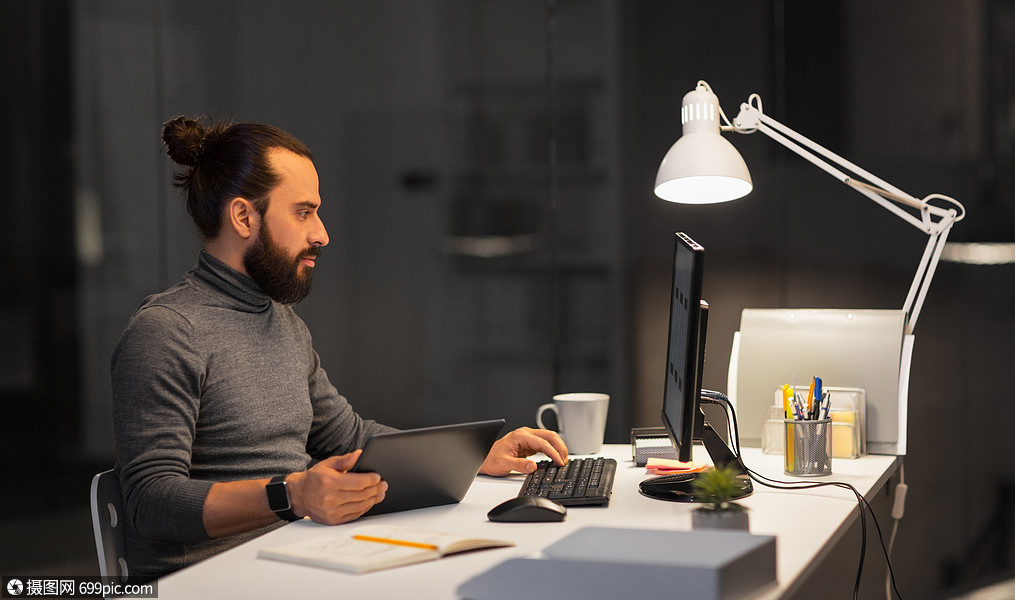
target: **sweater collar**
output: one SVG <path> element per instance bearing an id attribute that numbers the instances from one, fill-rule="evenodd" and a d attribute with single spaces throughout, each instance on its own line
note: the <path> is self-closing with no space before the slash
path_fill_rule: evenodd
<path id="1" fill-rule="evenodd" d="M 204 250 L 200 251 L 197 264 L 192 272 L 194 276 L 212 286 L 223 294 L 237 301 L 237 308 L 251 312 L 261 312 L 271 307 L 273 301 L 258 285 L 255 281 L 248 276 L 234 269 Z"/>

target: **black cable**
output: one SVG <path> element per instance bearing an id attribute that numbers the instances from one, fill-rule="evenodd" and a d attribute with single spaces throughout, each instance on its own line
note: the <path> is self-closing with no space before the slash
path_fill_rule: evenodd
<path id="1" fill-rule="evenodd" d="M 857 498 L 861 530 L 861 546 L 853 597 L 858 598 L 866 552 L 867 538 L 867 530 L 865 505 L 878 534 L 878 538 L 885 557 L 893 591 L 900 600 L 902 596 L 897 587 L 893 568 L 880 526 L 873 510 L 866 498 L 852 485 L 844 482 L 818 482 L 802 480 L 789 482 L 776 480 L 762 475 L 744 466 L 750 477 L 758 484 L 775 489 L 792 490 L 803 490 L 824 487 L 838 487 L 850 490 Z M 729 426 L 732 430 L 732 438 L 734 442 L 734 453 L 742 462 L 740 450 L 737 420 L 735 410 L 726 395 L 720 392 L 709 390 L 701 390 L 701 398 L 711 403 L 724 405 L 729 414 Z"/>
<path id="2" fill-rule="evenodd" d="M 727 425 L 728 433 L 734 445 L 733 450 L 737 458 L 741 458 L 741 452 L 739 442 L 739 436 L 738 425 L 735 413 L 731 403 L 726 395 L 717 391 L 702 389 L 701 396 L 705 399 L 711 400 L 713 404 L 722 404 L 730 415 Z"/>
<path id="3" fill-rule="evenodd" d="M 840 482 L 813 482 L 809 481 L 791 482 L 786 482 L 770 479 L 748 468 L 747 470 L 752 479 L 761 485 L 775 489 L 790 490 L 797 490 L 812 489 L 822 487 L 839 487 L 851 490 L 857 498 L 861 529 L 861 545 L 857 573 L 854 586 L 853 598 L 858 600 L 863 568 L 865 561 L 867 538 L 866 515 L 863 509 L 866 500 L 852 485 Z"/>

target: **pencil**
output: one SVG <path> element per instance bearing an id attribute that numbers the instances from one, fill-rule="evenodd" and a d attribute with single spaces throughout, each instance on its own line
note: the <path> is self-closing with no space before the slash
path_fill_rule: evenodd
<path id="1" fill-rule="evenodd" d="M 374 542 L 418 548 L 430 550 L 438 550 L 437 546 L 430 544 L 387 538 L 383 538 L 364 535 L 353 535 L 352 538 L 357 540 Z"/>

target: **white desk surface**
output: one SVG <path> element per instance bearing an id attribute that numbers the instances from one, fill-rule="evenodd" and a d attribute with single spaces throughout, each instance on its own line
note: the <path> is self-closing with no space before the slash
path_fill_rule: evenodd
<path id="1" fill-rule="evenodd" d="M 641 495 L 636 485 L 651 474 L 633 464 L 629 445 L 606 445 L 602 453 L 619 460 L 611 504 L 607 507 L 571 507 L 563 523 L 491 523 L 485 515 L 492 507 L 518 494 L 523 476 L 478 477 L 462 503 L 372 517 L 330 528 L 305 520 L 282 528 L 159 580 L 159 599 L 208 598 L 278 599 L 283 598 L 457 598 L 456 588 L 465 580 L 511 558 L 528 556 L 585 526 L 690 530 L 693 505 L 655 500 Z M 343 535 L 357 525 L 377 521 L 515 541 L 518 546 L 448 556 L 440 560 L 359 575 L 256 558 L 257 549 L 288 543 L 308 536 Z M 776 490 L 755 484 L 755 493 L 741 502 L 750 508 L 750 532 L 777 536 L 777 586 L 764 589 L 756 598 L 766 600 L 783 597 L 820 561 L 857 517 L 857 499 L 849 490 L 829 487 L 803 491 Z M 848 482 L 871 500 L 897 468 L 897 456 L 870 455 L 859 459 L 833 459 L 831 477 L 813 479 Z M 743 462 L 754 471 L 785 482 L 795 479 L 783 474 L 781 455 L 764 455 L 758 448 L 743 448 Z"/>

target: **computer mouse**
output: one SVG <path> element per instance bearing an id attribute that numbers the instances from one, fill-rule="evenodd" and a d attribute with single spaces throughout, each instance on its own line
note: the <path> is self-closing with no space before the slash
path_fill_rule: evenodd
<path id="1" fill-rule="evenodd" d="M 498 522 L 558 522 L 563 521 L 567 513 L 566 507 L 546 498 L 534 496 L 520 496 L 508 500 L 493 508 L 488 514 L 489 521 Z"/>

